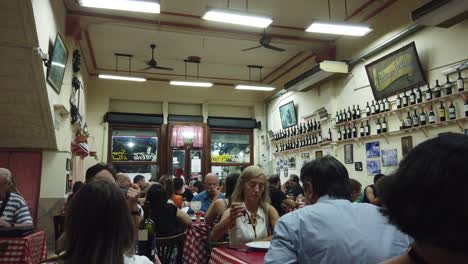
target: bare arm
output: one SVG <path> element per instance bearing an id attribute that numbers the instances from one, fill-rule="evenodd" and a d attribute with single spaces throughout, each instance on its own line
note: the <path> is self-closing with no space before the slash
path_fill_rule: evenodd
<path id="1" fill-rule="evenodd" d="M 365 190 L 365 194 L 370 203 L 374 205 L 378 205 L 380 201 L 379 200 L 375 195 L 373 189 L 368 187 Z"/>
<path id="2" fill-rule="evenodd" d="M 185 227 L 190 226 L 192 222 L 192 220 L 190 216 L 178 208 L 177 207 L 177 212 L 176 216 L 178 220 L 179 219 Z"/>
<path id="3" fill-rule="evenodd" d="M 297 203 L 294 201 L 288 198 L 286 198 L 286 199 L 282 201 L 282 205 L 283 204 L 289 208 L 293 209 L 297 207 Z"/>
<path id="4" fill-rule="evenodd" d="M 216 201 L 212 203 L 205 215 L 205 223 L 209 225 L 212 225 L 214 221 L 218 216 L 223 214 L 225 210 L 221 210 L 224 204 L 223 200 L 216 200 Z"/>
<path id="5" fill-rule="evenodd" d="M 214 226 L 211 235 L 211 240 L 213 241 L 217 241 L 223 237 L 223 236 L 230 227 L 235 223 L 231 220 L 230 215 L 230 210 L 232 209 L 227 209 L 223 214 L 220 222 Z"/>

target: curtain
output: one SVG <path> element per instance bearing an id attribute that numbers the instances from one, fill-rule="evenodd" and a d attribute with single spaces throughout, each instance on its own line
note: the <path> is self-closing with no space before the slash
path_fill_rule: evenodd
<path id="1" fill-rule="evenodd" d="M 199 147 L 199 148 L 203 147 L 203 127 L 195 126 L 174 126 L 172 131 L 172 135 L 171 146 L 174 147 L 179 147 L 184 146 L 185 141 L 186 142 L 193 142 L 193 147 Z"/>

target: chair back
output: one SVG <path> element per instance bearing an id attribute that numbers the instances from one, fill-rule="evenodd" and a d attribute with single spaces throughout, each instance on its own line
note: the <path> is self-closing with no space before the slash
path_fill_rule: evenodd
<path id="1" fill-rule="evenodd" d="M 162 264 L 183 264 L 183 248 L 185 237 L 185 233 L 182 233 L 175 236 L 155 238 L 157 254 L 159 259 Z"/>
<path id="2" fill-rule="evenodd" d="M 61 214 L 60 215 L 56 215 L 53 217 L 54 227 L 54 234 L 55 240 L 54 238 L 55 244 L 55 248 L 57 252 L 57 241 L 60 236 L 63 232 L 64 231 L 65 219 L 65 215 Z"/>

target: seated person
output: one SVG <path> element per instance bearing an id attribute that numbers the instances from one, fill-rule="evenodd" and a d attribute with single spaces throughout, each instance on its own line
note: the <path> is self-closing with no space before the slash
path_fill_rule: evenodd
<path id="1" fill-rule="evenodd" d="M 351 200 L 352 202 L 356 202 L 360 196 L 361 194 L 361 190 L 362 186 L 360 182 L 354 179 L 350 178 L 351 194 Z"/>
<path id="2" fill-rule="evenodd" d="M 175 178 L 173 179 L 174 187 L 175 194 L 181 196 L 186 202 L 190 202 L 193 198 L 193 194 L 192 193 L 189 189 L 184 187 L 184 182 L 183 177 L 178 177 L 180 178 Z"/>
<path id="3" fill-rule="evenodd" d="M 31 226 L 33 225 L 33 221 L 26 203 L 22 196 L 18 193 L 14 184 L 12 174 L 8 169 L 4 168 L 0 168 L 0 227 L 12 227 Z"/>
<path id="4" fill-rule="evenodd" d="M 381 197 L 384 207 L 381 211 L 388 217 L 390 221 L 401 230 L 414 238 L 414 242 L 409 249 L 400 256 L 383 263 L 386 264 L 407 264 L 428 263 L 443 264 L 447 263 L 454 264 L 468 263 L 468 207 L 468 200 L 467 196 L 468 182 L 466 175 L 466 166 L 468 159 L 468 137 L 461 134 L 449 133 L 426 141 L 418 145 L 400 162 L 399 167 L 393 175 L 388 177 L 392 179 L 385 184 Z"/>
<path id="5" fill-rule="evenodd" d="M 173 204 L 168 202 L 168 194 L 162 185 L 158 184 L 153 184 L 148 191 L 146 201 L 149 202 L 151 210 L 151 218 L 155 224 L 155 237 L 166 237 L 173 236 L 179 233 L 184 231 L 192 222 L 191 217 L 182 211 Z"/>
<path id="6" fill-rule="evenodd" d="M 344 165 L 332 156 L 326 156 L 305 164 L 301 170 L 301 179 L 304 187 L 307 204 L 314 204 L 287 214 L 281 217 L 276 226 L 270 248 L 265 258 L 265 263 L 323 263 L 332 264 L 355 263 L 379 263 L 389 258 L 404 253 L 412 240 L 389 223 L 387 218 L 381 215 L 378 207 L 363 203 L 354 203 L 350 202 L 351 194 L 348 173 Z"/>
<path id="7" fill-rule="evenodd" d="M 194 180 L 192 180 L 189 184 L 189 188 L 193 195 L 194 196 L 195 196 L 199 193 L 203 191 L 203 185 L 200 181 Z"/>
<path id="8" fill-rule="evenodd" d="M 212 233 L 212 240 L 216 241 L 223 237 L 226 232 L 229 232 L 230 245 L 237 246 L 248 242 L 261 240 L 266 241 L 271 240 L 271 235 L 274 228 L 279 217 L 275 208 L 268 204 L 269 200 L 266 176 L 260 168 L 256 166 L 249 166 L 242 171 L 230 200 L 231 204 L 230 208 L 225 211 L 220 222 L 214 226 Z"/>
<path id="9" fill-rule="evenodd" d="M 146 180 L 144 176 L 142 175 L 136 175 L 133 179 L 133 183 L 137 185 L 138 185 L 141 190 L 144 190 L 148 184 L 151 184 L 148 182 L 146 182 Z"/>
<path id="10" fill-rule="evenodd" d="M 293 196 L 295 200 L 300 194 L 304 195 L 304 193 L 303 189 L 300 185 L 299 182 L 299 178 L 297 175 L 293 174 L 291 175 L 290 176 L 288 182 L 288 187 L 286 190 L 286 195 L 291 196 Z"/>
<path id="11" fill-rule="evenodd" d="M 290 199 L 280 190 L 281 184 L 280 177 L 277 175 L 272 175 L 268 178 L 269 184 L 269 193 L 271 200 L 271 204 L 277 211 L 280 217 L 281 216 L 285 214 L 285 209 L 284 211 L 283 206 L 289 208 L 289 209 L 293 209 L 297 207 L 297 203 Z"/>
<path id="12" fill-rule="evenodd" d="M 174 184 L 174 180 L 176 179 L 170 178 L 169 178 L 164 181 L 164 186 L 166 191 L 168 195 L 168 201 L 169 203 L 173 203 L 175 205 L 180 209 L 182 208 L 183 202 L 183 198 L 182 196 L 175 193 Z"/>
<path id="13" fill-rule="evenodd" d="M 378 206 L 380 206 L 380 202 L 378 192 L 376 186 L 377 182 L 385 175 L 381 174 L 378 174 L 376 175 L 375 175 L 373 180 L 374 184 L 370 185 L 365 187 L 364 192 L 362 203 L 369 203 Z"/>
<path id="14" fill-rule="evenodd" d="M 219 187 L 219 180 L 217 175 L 213 173 L 208 173 L 205 178 L 205 190 L 197 194 L 192 200 L 193 201 L 201 201 L 201 211 L 205 213 L 208 209 L 213 201 L 217 201 L 215 200 L 224 198 L 224 194 L 220 192 Z M 189 213 L 193 213 L 193 212 L 190 208 Z"/>
<path id="15" fill-rule="evenodd" d="M 76 264 L 86 263 L 93 264 L 113 264 L 117 263 L 130 264 L 150 264 L 154 263 L 144 256 L 137 256 L 130 253 L 134 248 L 135 231 L 131 216 L 128 209 L 127 202 L 116 184 L 109 181 L 98 180 L 85 184 L 70 202 L 67 212 L 65 226 L 65 253 L 56 258 L 47 260 L 53 263 Z"/>
<path id="16" fill-rule="evenodd" d="M 226 191 L 224 199 L 219 199 L 212 203 L 207 212 L 205 216 L 205 223 L 211 226 L 211 225 L 215 224 L 219 222 L 223 214 L 230 204 L 230 198 L 233 192 L 240 174 L 234 173 L 228 176 L 225 181 L 225 189 Z"/>

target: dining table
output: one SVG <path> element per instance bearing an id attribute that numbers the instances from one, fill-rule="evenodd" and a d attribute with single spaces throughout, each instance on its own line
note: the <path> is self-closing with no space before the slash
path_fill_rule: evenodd
<path id="1" fill-rule="evenodd" d="M 194 220 L 191 225 L 186 232 L 186 238 L 184 244 L 184 257 L 185 263 L 198 264 L 205 264 L 208 258 L 209 254 L 207 245 L 208 243 L 209 226 L 203 221 L 198 222 Z"/>
<path id="2" fill-rule="evenodd" d="M 26 236 L 22 237 L 4 237 L 0 238 L 0 264 L 37 264 L 46 259 L 47 255 L 45 236 L 44 231 L 38 230 Z"/>
<path id="3" fill-rule="evenodd" d="M 212 249 L 210 258 L 208 263 L 211 264 L 263 264 L 266 253 L 266 251 L 262 251 L 252 250 L 246 248 L 234 249 L 226 247 L 216 247 Z"/>

